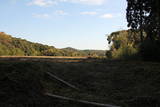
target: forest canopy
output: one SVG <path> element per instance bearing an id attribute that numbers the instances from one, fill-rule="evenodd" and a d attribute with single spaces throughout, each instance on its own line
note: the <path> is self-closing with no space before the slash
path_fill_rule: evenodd
<path id="1" fill-rule="evenodd" d="M 159 5 L 160 7 L 160 1 L 158 0 L 127 0 L 127 10 L 126 15 L 127 17 L 128 27 L 131 27 L 132 30 L 139 30 L 140 32 L 140 34 L 139 35 L 141 40 L 141 44 L 139 48 L 140 50 L 141 57 L 145 60 L 160 60 L 160 10 Z M 147 35 L 143 35 L 143 32 L 147 33 L 145 34 Z M 156 49 L 156 53 L 155 51 Z"/>
<path id="2" fill-rule="evenodd" d="M 108 42 L 109 45 L 110 43 L 110 51 L 109 49 L 106 53 L 107 58 L 118 59 L 128 59 L 132 58 L 137 57 L 139 50 L 139 46 L 141 42 L 140 39 L 139 34 L 141 33 L 135 30 L 134 32 L 131 30 L 121 30 L 123 31 L 119 31 L 111 33 L 107 38 Z"/>
<path id="3" fill-rule="evenodd" d="M 58 49 L 53 46 L 44 45 L 39 43 L 35 43 L 25 40 L 26 39 L 15 38 L 10 35 L 7 34 L 3 32 L 0 32 L 0 56 L 81 56 L 100 57 L 104 57 L 105 55 L 105 51 L 103 50 L 80 50 L 68 47 L 69 48 Z"/>
<path id="4" fill-rule="evenodd" d="M 160 61 L 160 10 L 159 5 L 160 7 L 160 1 L 158 0 L 127 0 L 127 5 L 126 18 L 127 16 L 128 27 L 130 27 L 130 30 L 123 31 L 119 31 L 111 33 L 108 37 L 108 42 L 111 46 L 110 49 L 106 54 L 108 58 L 115 58 L 122 59 L 120 58 L 126 59 L 131 58 L 131 57 L 135 59 L 135 57 L 137 58 L 139 57 L 144 60 L 155 60 Z"/>

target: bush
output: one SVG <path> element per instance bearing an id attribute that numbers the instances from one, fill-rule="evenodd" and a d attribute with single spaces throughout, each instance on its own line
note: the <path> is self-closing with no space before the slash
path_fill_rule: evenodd
<path id="1" fill-rule="evenodd" d="M 147 39 L 147 40 L 144 41 L 141 46 L 140 53 L 143 59 L 143 60 L 150 61 L 160 61 L 160 42 L 158 41 L 152 41 Z"/>
<path id="2" fill-rule="evenodd" d="M 107 41 L 108 39 L 108 44 L 110 44 L 110 48 L 109 52 L 108 50 L 106 54 L 107 58 L 120 59 L 139 59 L 138 55 L 140 40 L 139 36 L 137 31 L 133 31 L 135 32 L 131 34 L 132 31 L 130 30 L 124 30 L 122 31 L 114 32 L 108 36 Z"/>
<path id="3" fill-rule="evenodd" d="M 130 59 L 134 58 L 137 54 L 138 50 L 134 48 L 133 47 L 128 45 L 129 46 L 120 47 L 119 49 L 112 53 L 113 54 L 112 57 L 118 59 Z"/>

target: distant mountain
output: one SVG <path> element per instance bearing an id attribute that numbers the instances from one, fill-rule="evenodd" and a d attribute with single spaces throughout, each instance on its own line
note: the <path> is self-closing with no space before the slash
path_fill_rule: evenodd
<path id="1" fill-rule="evenodd" d="M 105 56 L 106 51 L 104 50 L 83 50 L 81 51 L 88 55 L 97 57 L 100 56 Z"/>
<path id="2" fill-rule="evenodd" d="M 96 57 L 101 56 L 105 56 L 106 51 L 104 50 L 88 50 L 90 49 L 86 50 L 81 50 L 70 47 L 66 47 L 68 48 L 63 48 L 62 50 L 70 52 L 78 53 L 84 56 L 92 56 Z"/>
<path id="3" fill-rule="evenodd" d="M 67 48 L 62 48 L 62 50 L 71 51 L 78 51 L 80 50 L 70 47 L 65 47 Z"/>
<path id="4" fill-rule="evenodd" d="M 53 46 L 44 45 L 39 43 L 35 43 L 28 41 L 24 39 L 12 37 L 12 36 L 7 34 L 3 32 L 0 32 L 0 55 L 6 56 L 10 55 L 15 56 L 105 56 L 105 51 L 101 50 L 81 50 L 75 49 L 71 47 L 64 48 L 62 49 L 58 49 Z"/>

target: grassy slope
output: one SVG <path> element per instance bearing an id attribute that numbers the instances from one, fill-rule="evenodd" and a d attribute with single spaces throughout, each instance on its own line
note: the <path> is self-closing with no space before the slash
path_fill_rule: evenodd
<path id="1" fill-rule="evenodd" d="M 19 101 L 27 103 L 38 103 L 40 102 L 44 104 L 54 104 L 56 107 L 63 107 L 65 103 L 65 107 L 74 107 L 67 102 L 61 102 L 57 104 L 61 104 L 59 105 L 55 105 L 59 100 L 53 100 L 43 96 L 43 93 L 48 92 L 59 95 L 63 95 L 63 96 L 86 100 L 119 105 L 133 107 L 154 107 L 158 101 L 160 96 L 160 64 L 158 63 L 147 62 L 117 61 L 96 61 L 98 62 L 88 60 L 80 62 L 69 62 L 71 61 L 65 62 L 56 62 L 53 60 L 47 61 L 41 60 L 43 61 L 11 61 L 0 61 L 0 87 L 4 87 L 0 89 L 0 96 L 4 96 L 0 99 L 3 103 L 12 104 L 18 104 L 14 102 L 19 102 Z M 51 72 L 61 78 L 73 84 L 82 90 L 80 91 L 76 91 L 62 84 L 55 80 L 52 80 L 44 73 L 48 71 Z M 82 106 L 78 104 L 74 106 L 76 107 Z"/>

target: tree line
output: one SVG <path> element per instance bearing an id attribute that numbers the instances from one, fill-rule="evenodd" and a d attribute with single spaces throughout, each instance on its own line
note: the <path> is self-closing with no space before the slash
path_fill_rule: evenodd
<path id="1" fill-rule="evenodd" d="M 25 40 L 26 39 L 15 38 L 10 35 L 7 34 L 3 32 L 0 32 L 0 56 L 5 56 L 3 55 L 9 56 L 7 55 L 14 56 L 75 56 L 82 56 L 101 57 L 105 55 L 105 51 L 101 50 L 78 50 L 70 47 L 62 49 L 58 49 L 53 46 L 44 45 L 39 43 L 35 43 Z"/>
<path id="2" fill-rule="evenodd" d="M 139 57 L 143 59 L 144 60 L 155 60 L 160 61 L 160 10 L 159 5 L 160 7 L 160 1 L 158 0 L 127 0 L 127 9 L 126 14 L 128 25 L 129 28 L 130 26 L 130 30 L 124 31 L 115 32 L 109 35 L 107 39 L 110 45 L 111 45 L 110 50 L 106 52 L 107 57 L 112 58 L 124 58 Z"/>

